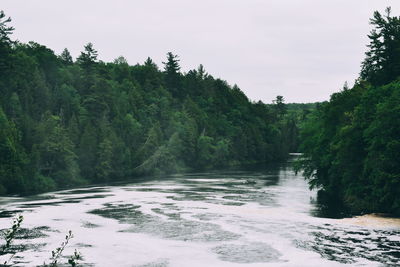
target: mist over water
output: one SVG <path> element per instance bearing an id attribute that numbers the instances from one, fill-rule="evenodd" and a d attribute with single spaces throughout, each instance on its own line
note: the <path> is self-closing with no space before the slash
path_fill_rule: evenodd
<path id="1" fill-rule="evenodd" d="M 74 236 L 64 253 L 67 257 L 77 248 L 84 256 L 83 266 L 234 266 L 393 266 L 400 264 L 400 222 L 394 218 L 386 220 L 375 216 L 357 218 L 335 219 L 318 217 L 321 213 L 315 199 L 316 193 L 308 190 L 308 185 L 300 174 L 295 175 L 289 163 L 255 170 L 209 172 L 186 174 L 145 180 L 129 184 L 89 187 L 44 194 L 26 198 L 1 198 L 0 229 L 9 228 L 12 215 L 22 213 L 25 217 L 20 234 L 14 244 L 18 252 L 14 258 L 18 266 L 36 266 L 48 262 L 52 252 L 63 240 L 68 230 L 72 230 Z"/>

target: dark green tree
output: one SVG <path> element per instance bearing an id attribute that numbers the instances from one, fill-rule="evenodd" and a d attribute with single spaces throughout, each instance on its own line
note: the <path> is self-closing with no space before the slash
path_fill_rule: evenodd
<path id="1" fill-rule="evenodd" d="M 66 129 L 61 124 L 61 120 L 59 116 L 56 116 L 46 113 L 38 127 L 38 135 L 41 140 L 37 147 L 37 149 L 39 156 L 38 168 L 40 173 L 44 176 L 52 178 L 61 186 L 76 184 L 80 181 L 80 173 L 77 161 L 77 156 L 74 151 L 75 149 L 73 144 L 69 137 Z"/>
<path id="2" fill-rule="evenodd" d="M 0 42 L 4 44 L 11 44 L 11 40 L 9 36 L 10 35 L 11 35 L 14 29 L 12 26 L 8 26 L 7 24 L 11 22 L 11 18 L 10 17 L 6 18 L 6 16 L 3 10 L 1 10 L 0 13 Z"/>
<path id="3" fill-rule="evenodd" d="M 278 95 L 274 101 L 273 100 L 275 112 L 277 116 L 278 117 L 280 118 L 286 114 L 286 105 L 285 105 L 283 96 Z"/>
<path id="4" fill-rule="evenodd" d="M 397 79 L 400 74 L 400 17 L 395 17 L 391 16 L 391 8 L 387 7 L 385 16 L 375 10 L 373 17 L 369 22 L 375 27 L 368 36 L 370 40 L 369 49 L 366 53 L 366 57 L 362 64 L 362 67 L 360 76 L 361 78 L 370 82 L 375 85 L 381 85 Z"/>
<path id="5" fill-rule="evenodd" d="M 71 55 L 68 49 L 66 47 L 62 52 L 60 56 L 61 61 L 65 64 L 67 65 L 71 65 L 73 62 L 73 60 Z"/>
<path id="6" fill-rule="evenodd" d="M 310 187 L 319 189 L 319 199 L 331 206 L 342 207 L 353 213 L 381 212 L 400 215 L 400 185 L 399 181 L 400 171 L 398 162 L 400 147 L 400 89 L 398 77 L 399 73 L 400 37 L 400 22 L 398 17 L 392 17 L 388 7 L 385 17 L 376 11 L 371 22 L 375 27 L 370 36 L 371 42 L 362 67 L 361 77 L 352 88 L 347 88 L 331 96 L 330 101 L 318 105 L 316 111 L 308 115 L 308 120 L 301 126 L 301 146 L 304 156 L 300 163 L 305 175 L 309 181 Z"/>
<path id="7" fill-rule="evenodd" d="M 178 56 L 173 54 L 169 51 L 167 54 L 167 61 L 162 63 L 164 64 L 165 82 L 167 89 L 175 96 L 180 96 L 182 95 L 181 88 L 181 78 L 179 61 Z"/>
<path id="8" fill-rule="evenodd" d="M 77 59 L 78 64 L 79 64 L 84 68 L 90 66 L 97 61 L 98 52 L 93 48 L 93 44 L 89 42 L 89 43 L 84 46 L 84 50 Z"/>
<path id="9" fill-rule="evenodd" d="M 122 56 L 111 62 L 99 62 L 97 52 L 91 43 L 87 44 L 75 62 L 66 48 L 58 57 L 51 49 L 34 42 L 25 43 L 13 42 L 10 38 L 13 28 L 9 26 L 10 19 L 0 12 L 0 145 L 0 193 L 34 193 L 89 182 L 97 182 L 128 178 L 137 175 L 168 173 L 204 168 L 222 167 L 237 164 L 283 159 L 286 155 L 285 129 L 287 115 L 276 116 L 271 107 L 262 103 L 252 103 L 238 86 L 230 86 L 225 80 L 217 79 L 206 73 L 203 66 L 185 73 L 181 73 L 178 56 L 168 52 L 163 71 L 149 58 L 142 64 L 130 65 Z"/>
<path id="10" fill-rule="evenodd" d="M 20 144 L 19 135 L 17 130 L 11 121 L 10 123 L 6 116 L 1 108 L 0 109 L 0 171 L 0 194 L 11 193 L 16 193 L 25 190 L 25 175 L 24 170 L 26 162 L 27 163 L 25 154 Z"/>
<path id="11" fill-rule="evenodd" d="M 10 36 L 13 32 L 14 28 L 13 27 L 8 25 L 11 21 L 10 17 L 7 18 L 5 14 L 4 15 L 4 11 L 0 10 L 0 92 L 2 92 L 2 83 L 5 78 L 6 78 L 7 72 L 10 67 L 10 63 L 11 63 L 10 59 L 11 47 L 12 42 L 10 38 Z"/>

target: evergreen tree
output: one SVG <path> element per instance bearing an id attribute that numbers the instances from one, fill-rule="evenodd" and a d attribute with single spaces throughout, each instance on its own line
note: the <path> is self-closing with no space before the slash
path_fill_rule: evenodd
<path id="1" fill-rule="evenodd" d="M 281 117 L 286 114 L 286 107 L 285 105 L 283 96 L 278 95 L 274 101 L 272 102 L 275 104 L 274 109 L 275 107 L 276 116 Z"/>
<path id="2" fill-rule="evenodd" d="M 375 27 L 368 36 L 370 40 L 369 49 L 366 53 L 366 57 L 362 64 L 362 68 L 360 76 L 361 78 L 370 82 L 375 85 L 381 85 L 389 82 L 397 78 L 400 74 L 400 52 L 399 48 L 400 44 L 400 17 L 391 17 L 391 8 L 388 7 L 384 16 L 379 12 L 375 10 L 373 17 L 369 22 Z"/>
<path id="3" fill-rule="evenodd" d="M 90 88 L 95 82 L 96 78 L 95 69 L 95 65 L 97 60 L 98 52 L 93 48 L 93 44 L 92 43 L 88 43 L 88 44 L 84 46 L 84 51 L 82 52 L 81 53 L 77 59 L 77 64 L 83 69 L 84 73 L 83 80 L 81 86 L 82 87 L 84 92 L 90 89 Z"/>
<path id="4" fill-rule="evenodd" d="M 135 175 L 176 172 L 186 170 L 228 166 L 234 164 L 283 159 L 286 155 L 285 140 L 290 140 L 283 133 L 287 115 L 274 116 L 273 108 L 261 103 L 252 103 L 239 88 L 206 73 L 202 64 L 197 70 L 181 73 L 178 56 L 168 52 L 163 71 L 149 57 L 143 64 L 129 65 L 123 56 L 109 63 L 98 61 L 98 54 L 91 43 L 87 44 L 75 62 L 66 48 L 59 57 L 49 48 L 34 42 L 24 43 L 12 42 L 10 38 L 13 28 L 8 25 L 10 21 L 1 11 L 0 18 L 0 193 L 34 193 L 88 182 L 105 181 L 128 178 Z"/>
<path id="5" fill-rule="evenodd" d="M 84 50 L 77 59 L 78 64 L 79 64 L 84 67 L 83 68 L 87 67 L 91 65 L 97 61 L 98 52 L 93 48 L 93 44 L 89 42 L 89 43 L 84 46 Z"/>
<path id="6" fill-rule="evenodd" d="M 38 127 L 38 136 L 42 139 L 38 145 L 39 160 L 38 165 L 38 169 L 42 175 L 53 178 L 58 184 L 63 186 L 67 185 L 76 184 L 79 180 L 80 171 L 76 161 L 77 160 L 77 156 L 74 151 L 75 150 L 74 145 L 70 139 L 66 130 L 62 126 L 60 117 L 46 113 L 43 118 L 42 121 Z"/>
<path id="7" fill-rule="evenodd" d="M 87 179 L 95 180 L 95 169 L 98 152 L 97 153 L 98 145 L 97 137 L 98 133 L 90 121 L 85 126 L 82 134 L 78 148 L 79 160 L 79 164 L 81 171 L 81 175 Z"/>
<path id="8" fill-rule="evenodd" d="M 7 72 L 10 67 L 10 60 L 11 46 L 12 42 L 10 38 L 10 36 L 13 32 L 14 28 L 12 26 L 8 26 L 8 23 L 12 22 L 10 17 L 6 18 L 4 11 L 0 10 L 0 93 L 3 93 L 2 83 L 6 78 L 8 74 Z"/>
<path id="9" fill-rule="evenodd" d="M 96 180 L 99 181 L 106 181 L 110 180 L 111 177 L 110 177 L 113 171 L 112 160 L 114 155 L 113 154 L 113 149 L 111 141 L 106 137 L 101 143 L 100 141 L 99 147 L 97 151 L 98 154 L 97 157 L 98 158 L 96 168 L 95 166 L 96 172 Z"/>
<path id="10" fill-rule="evenodd" d="M 11 40 L 9 36 L 10 35 L 11 35 L 14 29 L 12 26 L 8 26 L 7 24 L 11 22 L 11 18 L 10 17 L 6 18 L 5 12 L 1 10 L 0 13 L 0 43 L 5 44 L 11 44 Z"/>
<path id="11" fill-rule="evenodd" d="M 6 116 L 0 107 L 0 176 L 0 194 L 21 192 L 25 190 L 24 178 L 25 178 L 24 168 L 26 163 L 26 159 L 25 154 L 19 144 L 19 135 L 12 122 L 9 122 Z"/>
<path id="12" fill-rule="evenodd" d="M 303 169 L 311 187 L 319 189 L 319 199 L 331 206 L 342 207 L 353 213 L 382 212 L 400 215 L 400 170 L 398 161 L 400 148 L 400 84 L 398 78 L 399 73 L 400 39 L 400 21 L 398 17 L 391 17 L 389 7 L 384 17 L 377 11 L 371 21 L 376 28 L 372 31 L 370 36 L 371 42 L 362 67 L 361 77 L 352 88 L 347 88 L 332 95 L 329 102 L 323 103 L 317 107 L 316 111 L 308 115 L 308 119 L 301 129 L 302 149 L 304 156 L 298 165 Z"/>
<path id="13" fill-rule="evenodd" d="M 165 79 L 165 83 L 167 88 L 171 92 L 173 96 L 181 96 L 182 92 L 180 91 L 181 87 L 181 78 L 179 61 L 178 56 L 173 54 L 169 51 L 167 54 L 167 62 L 163 62 L 164 66 Z"/>
<path id="14" fill-rule="evenodd" d="M 73 60 L 71 55 L 68 49 L 66 47 L 62 52 L 60 56 L 61 61 L 65 64 L 67 65 L 71 65 L 73 62 Z"/>

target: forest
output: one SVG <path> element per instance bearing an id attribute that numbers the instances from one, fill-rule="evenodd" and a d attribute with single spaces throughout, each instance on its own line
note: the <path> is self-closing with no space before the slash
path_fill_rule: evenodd
<path id="1" fill-rule="evenodd" d="M 303 170 L 311 188 L 319 189 L 319 199 L 331 205 L 341 206 L 350 212 L 360 214 L 370 212 L 388 213 L 394 215 L 400 216 L 400 79 L 400 17 L 392 16 L 388 7 L 385 14 L 376 11 L 370 21 L 373 29 L 368 36 L 370 40 L 366 57 L 362 64 L 360 75 L 352 89 L 345 85 L 342 91 L 333 94 L 328 102 L 320 103 L 303 125 L 300 134 L 301 146 L 300 150 L 305 153 L 297 168 Z"/>
<path id="2" fill-rule="evenodd" d="M 179 57 L 169 52 L 161 69 L 149 57 L 143 64 L 129 65 L 124 57 L 118 57 L 112 62 L 98 61 L 98 54 L 92 43 L 88 43 L 78 57 L 74 60 L 67 48 L 58 56 L 49 48 L 34 42 L 24 43 L 12 40 L 11 19 L 1 12 L 0 17 L 0 194 L 29 194 L 91 183 L 102 183 L 146 175 L 155 175 L 263 162 L 283 161 L 289 153 L 297 151 L 299 123 L 305 118 L 308 108 L 285 104 L 283 96 L 278 96 L 272 105 L 250 101 L 238 86 L 228 83 L 207 73 L 202 65 L 184 74 L 180 68 Z"/>
<path id="3" fill-rule="evenodd" d="M 285 160 L 290 152 L 304 152 L 296 170 L 302 170 L 311 188 L 319 190 L 319 200 L 347 209 L 350 213 L 381 212 L 400 215 L 400 80 L 400 18 L 392 15 L 389 7 L 384 15 L 376 11 L 370 22 L 374 28 L 368 36 L 370 41 L 359 77 L 351 89 L 346 83 L 341 91 L 333 94 L 328 102 L 307 104 L 286 104 L 280 95 L 270 104 L 249 100 L 239 87 L 207 73 L 203 65 L 184 73 L 181 69 L 179 56 L 169 52 L 162 67 L 157 66 L 151 58 L 140 64 L 130 65 L 124 57 L 118 57 L 112 62 L 104 62 L 98 59 L 98 53 L 92 43 L 88 43 L 74 60 L 67 48 L 59 55 L 49 48 L 34 42 L 22 43 L 11 38 L 14 30 L 9 17 L 0 11 L 0 194 L 30 194 L 85 184 L 110 182 L 148 175 L 158 175 Z"/>

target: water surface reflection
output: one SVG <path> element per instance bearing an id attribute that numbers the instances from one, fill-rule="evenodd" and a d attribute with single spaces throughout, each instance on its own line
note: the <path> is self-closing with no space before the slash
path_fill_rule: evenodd
<path id="1" fill-rule="evenodd" d="M 197 173 L 170 176 L 162 179 L 149 179 L 134 183 L 91 187 L 50 193 L 28 198 L 3 198 L 0 213 L 0 227 L 4 229 L 9 226 L 11 216 L 22 212 L 26 219 L 13 248 L 17 251 L 17 266 L 37 266 L 50 257 L 50 251 L 58 246 L 67 231 L 71 229 L 75 235 L 70 247 L 65 251 L 65 255 L 71 254 L 74 249 L 79 249 L 85 257 L 85 266 L 282 266 L 340 266 L 350 264 L 354 266 L 395 266 L 400 264 L 400 225 L 388 224 L 381 226 L 355 223 L 357 219 L 337 219 L 316 217 L 319 207 L 314 203 L 315 193 L 309 191 L 306 183 L 302 177 L 294 173 L 290 166 L 284 165 L 255 170 Z"/>

